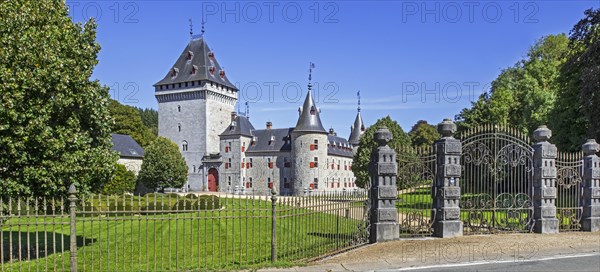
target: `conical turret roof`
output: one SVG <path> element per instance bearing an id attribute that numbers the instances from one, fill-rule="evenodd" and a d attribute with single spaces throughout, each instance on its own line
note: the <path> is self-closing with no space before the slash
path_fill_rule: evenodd
<path id="1" fill-rule="evenodd" d="M 359 110 L 356 117 L 353 125 L 351 128 L 351 133 L 348 142 L 353 145 L 355 146 L 360 144 L 359 143 L 360 137 L 365 130 L 364 121 L 363 123 L 362 117 Z"/>
<path id="2" fill-rule="evenodd" d="M 320 113 L 313 99 L 310 87 L 302 108 L 301 109 L 300 116 L 296 125 L 293 132 L 314 132 L 327 134 L 327 132 L 324 128 L 320 119 Z"/>

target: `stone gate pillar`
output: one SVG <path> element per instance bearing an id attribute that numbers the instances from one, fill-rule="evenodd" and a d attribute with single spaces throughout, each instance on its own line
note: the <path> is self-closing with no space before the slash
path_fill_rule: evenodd
<path id="1" fill-rule="evenodd" d="M 589 139 L 583 146 L 583 151 L 585 155 L 584 159 L 583 180 L 583 196 L 582 200 L 583 204 L 582 227 L 582 231 L 600 231 L 600 158 L 595 154 L 599 151 L 600 146 L 595 139 Z"/>
<path id="2" fill-rule="evenodd" d="M 431 219 L 433 223 L 434 236 L 439 237 L 454 237 L 463 235 L 463 224 L 460 218 L 460 211 L 459 202 L 461 194 L 460 188 L 461 166 L 460 160 L 461 158 L 462 145 L 460 140 L 454 138 L 453 135 L 456 130 L 456 125 L 449 119 L 444 119 L 444 121 L 438 124 L 438 131 L 443 137 L 434 143 L 435 150 L 437 158 L 436 165 L 437 168 L 435 184 L 433 185 L 432 192 L 433 203 Z"/>
<path id="3" fill-rule="evenodd" d="M 557 175 L 556 161 L 557 153 L 557 149 L 555 145 L 548 142 L 552 135 L 552 131 L 545 126 L 540 126 L 534 132 L 534 138 L 537 142 L 533 145 L 534 153 L 533 200 L 534 208 L 533 219 L 535 220 L 534 229 L 535 233 L 558 233 L 559 229 L 558 219 L 556 217 L 556 209 L 555 202 L 557 193 L 556 189 Z"/>
<path id="4" fill-rule="evenodd" d="M 398 239 L 399 237 L 398 213 L 395 205 L 397 197 L 397 187 L 396 183 L 397 171 L 396 154 L 394 150 L 387 145 L 392 138 L 392 134 L 385 126 L 376 131 L 374 138 L 378 145 L 377 149 L 373 152 L 369 169 L 369 174 L 371 178 L 371 187 L 369 195 L 371 204 L 370 217 L 370 243 L 374 243 Z"/>

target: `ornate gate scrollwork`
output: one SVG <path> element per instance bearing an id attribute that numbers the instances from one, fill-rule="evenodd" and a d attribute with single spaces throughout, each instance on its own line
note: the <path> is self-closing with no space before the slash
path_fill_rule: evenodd
<path id="1" fill-rule="evenodd" d="M 463 146 L 461 163 L 463 173 L 461 187 L 461 220 L 464 222 L 464 234 L 506 232 L 532 232 L 534 223 L 532 199 L 533 161 L 533 150 L 530 145 L 531 140 L 525 135 L 507 127 L 489 126 L 490 125 L 464 132 L 460 137 Z"/>

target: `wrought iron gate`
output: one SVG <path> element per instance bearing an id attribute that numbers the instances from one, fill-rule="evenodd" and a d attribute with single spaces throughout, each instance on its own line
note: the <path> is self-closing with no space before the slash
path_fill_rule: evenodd
<path id="1" fill-rule="evenodd" d="M 558 156 L 556 161 L 557 173 L 557 198 L 556 202 L 557 210 L 557 217 L 559 221 L 559 227 L 560 231 L 579 231 L 581 228 L 581 217 L 583 212 L 582 201 L 581 199 L 582 195 L 583 152 L 571 153 L 558 152 Z"/>
<path id="2" fill-rule="evenodd" d="M 464 234 L 470 234 L 504 232 L 531 232 L 534 224 L 532 199 L 533 163 L 533 151 L 529 137 L 513 128 L 493 125 L 486 125 L 459 134 L 462 144 L 461 164 L 462 168 L 461 195 L 460 205 L 461 209 L 461 219 L 464 223 Z"/>
<path id="3" fill-rule="evenodd" d="M 401 148 L 397 156 L 398 164 L 398 196 L 396 204 L 398 209 L 398 220 L 400 233 L 400 237 L 431 236 L 433 232 L 432 225 L 432 199 L 431 195 L 432 185 L 435 178 L 436 164 L 436 156 L 432 147 L 416 148 L 412 147 Z"/>

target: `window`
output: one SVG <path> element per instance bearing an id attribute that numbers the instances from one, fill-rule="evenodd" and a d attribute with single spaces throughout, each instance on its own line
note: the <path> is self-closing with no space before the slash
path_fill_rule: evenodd
<path id="1" fill-rule="evenodd" d="M 250 160 L 249 164 L 247 164 L 247 168 L 249 168 L 253 167 L 253 160 L 251 157 Z"/>
<path id="2" fill-rule="evenodd" d="M 181 106 L 179 105 L 176 107 L 178 108 L 178 112 L 181 112 Z"/>
<path id="3" fill-rule="evenodd" d="M 271 178 L 267 178 L 267 184 L 269 189 L 273 189 L 273 183 L 271 182 Z"/>
<path id="4" fill-rule="evenodd" d="M 311 188 L 314 189 L 318 189 L 318 178 L 314 178 Z"/>
<path id="5" fill-rule="evenodd" d="M 310 162 L 310 168 L 314 168 L 318 167 L 318 157 L 314 157 L 312 162 Z"/>
<path id="6" fill-rule="evenodd" d="M 193 173 L 197 172 L 196 171 L 196 167 L 197 166 L 193 165 Z"/>
<path id="7" fill-rule="evenodd" d="M 290 188 L 290 183 L 289 183 L 287 178 L 284 178 L 284 188 Z"/>
<path id="8" fill-rule="evenodd" d="M 316 138 L 314 141 L 314 150 L 318 150 L 318 141 Z"/>
<path id="9" fill-rule="evenodd" d="M 291 167 L 291 163 L 287 157 L 284 157 L 284 167 L 287 168 Z"/>
<path id="10" fill-rule="evenodd" d="M 182 146 L 182 151 L 188 151 L 188 145 L 187 141 L 183 141 Z"/>
<path id="11" fill-rule="evenodd" d="M 228 185 L 231 186 L 231 176 L 228 176 Z"/>
<path id="12" fill-rule="evenodd" d="M 316 113 L 316 107 L 314 106 L 312 106 L 310 110 L 310 114 L 313 115 L 317 114 Z"/>
<path id="13" fill-rule="evenodd" d="M 244 168 L 245 166 L 245 158 L 243 158 L 241 164 L 241 168 Z"/>
<path id="14" fill-rule="evenodd" d="M 273 166 L 273 161 L 272 163 L 271 158 L 267 158 L 267 162 L 268 168 L 271 168 L 272 170 Z"/>
<path id="15" fill-rule="evenodd" d="M 181 125 L 182 124 L 178 123 L 178 131 L 181 132 Z"/>
<path id="16" fill-rule="evenodd" d="M 245 142 L 242 142 L 242 146 L 241 151 L 244 152 L 245 152 Z"/>
<path id="17" fill-rule="evenodd" d="M 250 177 L 248 182 L 246 184 L 246 188 L 252 188 L 253 186 L 253 179 L 254 178 Z"/>

